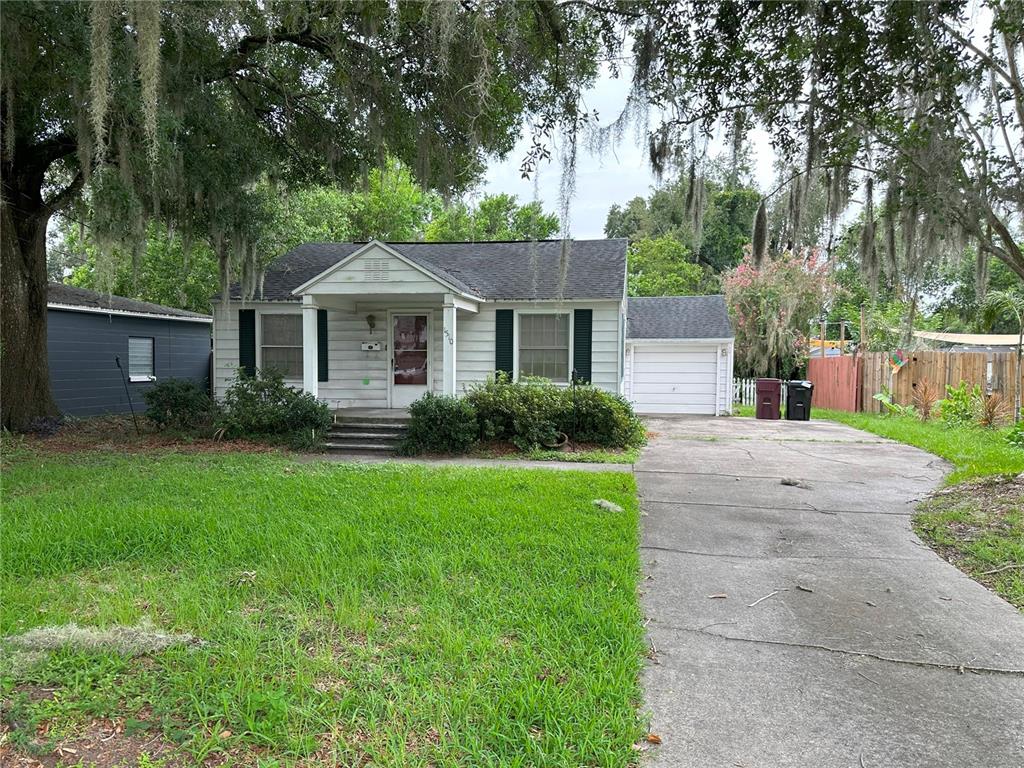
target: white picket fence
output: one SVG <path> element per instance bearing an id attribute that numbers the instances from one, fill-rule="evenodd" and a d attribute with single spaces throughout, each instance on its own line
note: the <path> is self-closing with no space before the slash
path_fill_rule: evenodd
<path id="1" fill-rule="evenodd" d="M 745 405 L 752 406 L 756 405 L 756 383 L 757 379 L 751 378 L 733 378 L 733 399 L 734 405 Z M 787 386 L 782 386 L 782 405 L 785 406 L 787 394 Z"/>

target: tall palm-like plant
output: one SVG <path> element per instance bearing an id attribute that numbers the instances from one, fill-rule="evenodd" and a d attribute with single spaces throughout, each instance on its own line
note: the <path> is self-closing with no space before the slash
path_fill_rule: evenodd
<path id="1" fill-rule="evenodd" d="M 1018 330 L 1018 339 L 1016 359 L 1016 380 L 1014 405 L 1015 421 L 1019 421 L 1021 414 L 1021 376 L 1022 372 L 1021 363 L 1024 344 L 1024 293 L 1019 288 L 1015 287 L 1009 289 L 989 292 L 982 305 L 982 320 L 989 329 L 997 319 L 1009 317 L 1016 323 Z"/>

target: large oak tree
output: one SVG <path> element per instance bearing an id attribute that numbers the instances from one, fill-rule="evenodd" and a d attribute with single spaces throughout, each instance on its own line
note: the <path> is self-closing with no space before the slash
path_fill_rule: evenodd
<path id="1" fill-rule="evenodd" d="M 572 119 L 579 91 L 596 72 L 597 37 L 581 28 L 586 14 L 565 15 L 553 3 L 473 2 L 151 2 L 147 0 L 98 0 L 92 3 L 11 1 L 0 4 L 2 36 L 0 99 L 2 214 L 2 426 L 23 428 L 32 418 L 54 414 L 46 363 L 46 232 L 53 214 L 77 206 L 76 217 L 88 221 L 91 240 L 110 256 L 123 244 L 142 244 L 153 221 L 191 240 L 204 238 L 216 252 L 223 282 L 232 276 L 254 286 L 262 206 L 256 188 L 267 184 L 353 183 L 392 156 L 412 167 L 420 183 L 444 193 L 460 192 L 478 177 L 487 154 L 502 154 L 512 148 L 525 116 L 549 114 L 548 124 Z"/>

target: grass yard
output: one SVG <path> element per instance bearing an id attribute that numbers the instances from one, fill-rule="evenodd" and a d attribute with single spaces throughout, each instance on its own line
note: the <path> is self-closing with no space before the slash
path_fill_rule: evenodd
<path id="1" fill-rule="evenodd" d="M 22 449 L 4 465 L 0 630 L 5 737 L 0 742 L 0 763 L 16 765 L 34 755 L 50 763 L 109 765 L 113 754 L 146 765 L 213 765 L 625 766 L 637 760 L 633 745 L 641 737 L 639 673 L 644 647 L 638 599 L 638 507 L 631 474 L 377 465 L 298 464 L 282 455 L 78 454 L 49 456 Z M 594 507 L 593 499 L 606 498 L 625 508 L 620 514 Z"/>

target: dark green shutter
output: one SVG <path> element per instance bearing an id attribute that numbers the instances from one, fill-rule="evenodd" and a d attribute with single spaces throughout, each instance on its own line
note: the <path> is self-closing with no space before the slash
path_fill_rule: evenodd
<path id="1" fill-rule="evenodd" d="M 500 309 L 495 312 L 496 336 L 495 359 L 495 372 L 505 372 L 511 377 L 514 373 L 513 368 L 514 352 L 513 348 L 514 342 L 514 311 L 509 309 Z"/>
<path id="2" fill-rule="evenodd" d="M 255 311 L 251 309 L 243 309 L 238 311 L 239 338 L 239 368 L 249 376 L 255 375 L 256 367 L 256 345 L 255 322 Z"/>
<path id="3" fill-rule="evenodd" d="M 589 384 L 591 380 L 592 340 L 592 309 L 575 309 L 574 314 L 573 329 L 573 366 L 576 371 L 577 380 Z"/>
<path id="4" fill-rule="evenodd" d="M 321 309 L 317 311 L 317 343 L 318 365 L 318 381 L 323 382 L 328 381 L 329 377 L 328 354 L 328 333 L 327 310 Z"/>

